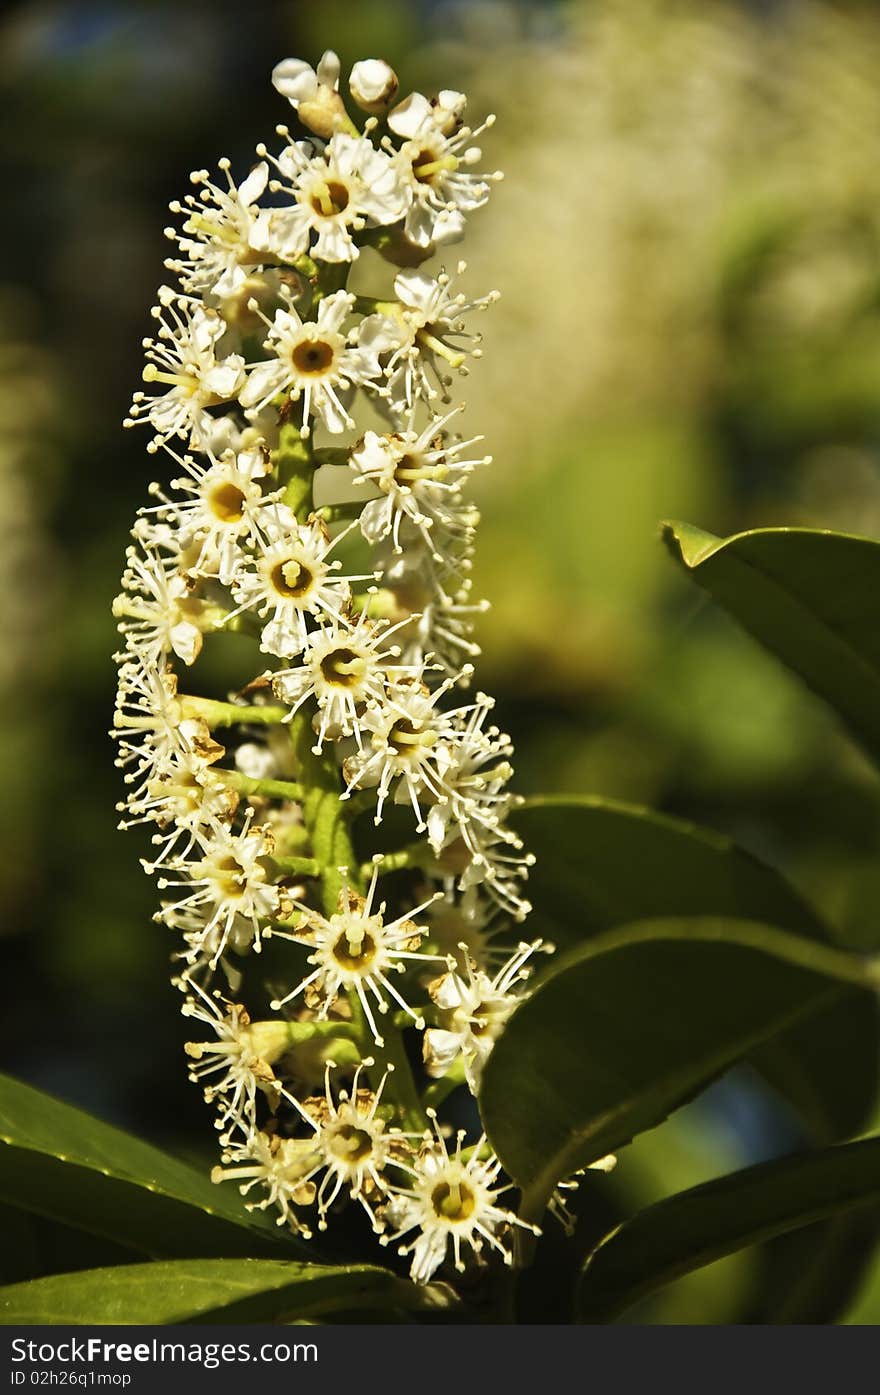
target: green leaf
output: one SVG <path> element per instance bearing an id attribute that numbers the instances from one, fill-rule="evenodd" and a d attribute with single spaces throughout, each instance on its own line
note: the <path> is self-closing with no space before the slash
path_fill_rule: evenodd
<path id="1" fill-rule="evenodd" d="M 870 1139 L 765 1163 L 686 1191 L 645 1209 L 606 1237 L 588 1258 L 579 1287 L 578 1302 L 581 1319 L 586 1322 L 608 1321 L 665 1283 L 745 1247 L 856 1208 L 880 1204 L 880 1139 Z"/>
<path id="2" fill-rule="evenodd" d="M 626 922 L 659 917 L 717 916 L 757 920 L 812 938 L 828 941 L 827 927 L 783 877 L 722 834 L 633 805 L 586 796 L 534 797 L 514 817 L 517 830 L 537 859 L 528 887 L 535 907 L 528 925 L 565 949 Z M 878 1086 L 878 1009 L 875 995 L 855 989 L 843 992 L 832 1005 L 759 1048 L 751 1059 L 765 1077 L 796 1107 L 817 1143 L 828 1143 L 861 1131 L 870 1119 Z"/>
<path id="3" fill-rule="evenodd" d="M 794 671 L 831 706 L 871 752 L 880 756 L 880 626 L 877 619 L 880 590 L 880 543 L 864 538 L 826 531 L 784 528 L 756 530 L 721 539 L 682 522 L 665 523 L 662 535 L 670 551 L 695 580 L 751 634 Z"/>
<path id="4" fill-rule="evenodd" d="M 814 941 L 751 920 L 671 919 L 638 922 L 597 937 L 566 957 L 512 1016 L 485 1066 L 480 1107 L 489 1135 L 505 1167 L 526 1192 L 525 1209 L 538 1213 L 557 1181 L 655 1125 L 725 1069 L 804 1016 L 836 1001 L 843 985 L 873 986 L 872 978 L 859 959 Z"/>
<path id="5" fill-rule="evenodd" d="M 12 1078 L 0 1074 L 0 1201 L 108 1238 L 152 1256 L 278 1255 L 295 1242 L 280 1234 L 269 1215 L 247 1212 L 235 1188 L 212 1185 L 208 1176 L 128 1134 Z"/>
<path id="6" fill-rule="evenodd" d="M 449 1307 L 450 1298 L 442 1286 L 420 1288 L 380 1268 L 366 1265 L 336 1267 L 284 1261 L 236 1259 L 148 1262 L 53 1276 L 0 1288 L 0 1324 L 168 1324 L 195 1320 L 220 1322 L 284 1320 L 345 1308 L 412 1308 Z"/>
<path id="7" fill-rule="evenodd" d="M 585 938 L 627 922 L 661 916 L 718 916 L 761 920 L 795 932 L 825 938 L 827 933 L 815 912 L 780 875 L 720 833 L 634 805 L 588 796 L 533 796 L 513 817 L 517 830 L 537 859 L 529 880 L 529 895 L 535 906 L 528 924 L 563 949 L 581 943 Z"/>

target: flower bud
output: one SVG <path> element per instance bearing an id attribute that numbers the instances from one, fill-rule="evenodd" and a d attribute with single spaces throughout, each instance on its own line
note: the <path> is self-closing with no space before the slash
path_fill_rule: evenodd
<path id="1" fill-rule="evenodd" d="M 329 139 L 335 131 L 350 124 L 344 104 L 337 90 L 341 64 L 336 54 L 328 50 L 322 57 L 316 70 L 302 60 L 288 59 L 276 65 L 272 75 L 272 82 L 278 92 L 289 100 L 304 125 L 321 139 Z"/>
<path id="2" fill-rule="evenodd" d="M 370 113 L 377 113 L 385 110 L 395 98 L 399 85 L 396 73 L 383 59 L 367 59 L 357 62 L 353 67 L 350 75 L 349 86 L 352 97 L 360 108 Z"/>

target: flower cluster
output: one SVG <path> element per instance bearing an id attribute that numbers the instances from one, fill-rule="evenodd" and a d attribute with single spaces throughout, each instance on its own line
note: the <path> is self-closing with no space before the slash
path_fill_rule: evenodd
<path id="1" fill-rule="evenodd" d="M 272 75 L 308 138 L 280 126 L 281 150 L 257 149 L 257 163 L 240 183 L 224 159 L 217 178 L 198 170 L 167 234 L 175 248 L 166 265 L 177 283 L 160 288 L 143 376 L 127 425 L 146 424 L 151 452 L 165 451 L 176 477 L 151 487 L 152 502 L 138 514 L 115 609 L 122 639 L 115 732 L 126 785 L 125 822 L 151 825 L 162 907 L 156 918 L 176 933 L 176 981 L 202 1038 L 187 1045 L 192 1074 L 215 1107 L 224 1158 L 216 1171 L 303 1236 L 349 1197 L 361 1204 L 384 1242 L 401 1240 L 416 1279 L 425 1282 L 449 1256 L 459 1269 L 485 1249 L 512 1259 L 511 1236 L 525 1225 L 500 1199 L 506 1189 L 485 1137 L 450 1150 L 432 1107 L 459 1084 L 475 1092 L 492 1045 L 524 993 L 538 943 L 518 943 L 513 928 L 530 910 L 522 890 L 530 861 L 509 821 L 512 748 L 485 693 L 468 694 L 475 654 L 469 572 L 477 515 L 465 492 L 471 473 L 490 461 L 462 432 L 448 390 L 480 348 L 471 322 L 494 298 L 469 299 L 446 270 L 425 271 L 423 263 L 462 235 L 466 215 L 486 201 L 496 175 L 479 174 L 478 131 L 464 124 L 465 97 L 452 91 L 397 100 L 397 77 L 381 60 L 356 63 L 348 81 L 360 128 L 341 97 L 336 55 L 325 54 L 317 68 L 288 59 Z M 227 701 L 184 693 L 184 676 L 218 632 L 234 633 L 252 665 Z M 353 262 L 392 283 L 373 297 L 346 289 Z M 422 1092 L 400 1038 L 410 1029 L 423 1035 Z M 261 949 L 264 980 L 244 989 Z"/>

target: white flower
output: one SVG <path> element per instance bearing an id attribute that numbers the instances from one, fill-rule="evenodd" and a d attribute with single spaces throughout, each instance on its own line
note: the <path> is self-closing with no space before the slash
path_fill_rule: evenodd
<path id="1" fill-rule="evenodd" d="M 330 1078 L 334 1063 L 328 1062 L 325 1068 L 324 1095 L 306 1099 L 302 1104 L 285 1090 L 284 1096 L 313 1131 L 315 1150 L 319 1155 L 305 1180 L 310 1181 L 323 1170 L 324 1175 L 316 1194 L 320 1230 L 326 1228 L 326 1214 L 344 1188 L 363 1206 L 376 1229 L 375 1207 L 387 1198 L 387 1184 L 382 1174 L 389 1161 L 398 1165 L 403 1157 L 410 1155 L 409 1136 L 394 1127 L 388 1128 L 383 1117 L 378 1112 L 385 1086 L 393 1066 L 388 1067 L 375 1092 L 359 1087 L 362 1070 L 376 1064 L 370 1057 L 358 1064 L 350 1090 L 338 1089 L 335 1100 Z"/>
<path id="2" fill-rule="evenodd" d="M 457 240 L 463 235 L 465 215 L 487 202 L 491 183 L 501 177 L 498 173 L 477 175 L 468 168 L 480 160 L 482 151 L 468 143 L 494 123 L 492 115 L 476 130 L 458 124 L 466 102 L 461 93 L 443 92 L 433 104 L 420 93 L 413 93 L 389 113 L 388 127 L 405 141 L 394 158 L 412 188 L 413 202 L 406 219 L 405 232 L 410 241 L 422 248 Z"/>
<path id="3" fill-rule="evenodd" d="M 127 649 L 139 654 L 146 665 L 157 664 L 172 652 L 186 665 L 192 665 L 202 650 L 203 630 L 213 628 L 214 621 L 209 613 L 210 607 L 205 600 L 193 594 L 193 583 L 174 565 L 169 565 L 159 556 L 155 547 L 130 547 L 126 553 L 127 566 L 122 578 L 123 592 L 113 601 L 112 612 L 119 620 L 118 630 L 124 636 Z"/>
<path id="4" fill-rule="evenodd" d="M 396 73 L 383 59 L 367 59 L 356 62 L 352 68 L 349 80 L 349 89 L 354 100 L 361 109 L 371 113 L 383 112 L 395 98 L 399 85 Z"/>
<path id="5" fill-rule="evenodd" d="M 281 527 L 275 530 L 268 545 L 260 548 L 254 565 L 240 566 L 233 585 L 233 592 L 239 611 L 254 608 L 261 617 L 272 616 L 262 630 L 260 650 L 278 657 L 290 658 L 302 652 L 309 635 L 308 622 L 325 616 L 339 622 L 350 600 L 350 581 L 361 578 L 337 576 L 341 561 L 328 559 L 338 539 L 332 541 L 320 521 L 298 524 L 294 516 L 285 510 Z"/>
<path id="6" fill-rule="evenodd" d="M 237 353 L 219 357 L 219 342 L 226 332 L 226 324 L 216 311 L 163 287 L 159 294 L 160 303 L 151 313 L 160 322 L 157 338 L 144 340 L 148 361 L 143 371 L 144 381 L 164 385 L 167 390 L 151 397 L 141 392 L 135 394 L 127 425 L 146 418 L 156 432 L 156 441 L 160 444 L 177 435 L 196 448 L 203 448 L 210 437 L 213 421 L 207 408 L 235 399 L 245 381 L 244 360 Z"/>
<path id="7" fill-rule="evenodd" d="M 399 656 L 399 648 L 386 644 L 395 627 L 373 624 L 362 610 L 354 626 L 343 619 L 314 631 L 308 637 L 299 667 L 280 671 L 273 676 L 273 690 L 280 700 L 291 704 L 291 717 L 311 696 L 316 699 L 319 710 L 315 753 L 320 753 L 325 740 L 354 735 L 359 747 L 362 742 L 362 721 L 364 709 L 381 705 L 388 683 L 412 671 L 391 661 Z"/>
<path id="8" fill-rule="evenodd" d="M 448 680 L 432 694 L 418 682 L 402 682 L 388 685 L 382 707 L 367 710 L 363 719 L 364 728 L 370 735 L 370 742 L 346 761 L 344 767 L 348 796 L 353 788 L 377 788 L 376 825 L 381 822 L 384 803 L 395 784 L 399 781 L 400 797 L 408 800 L 416 815 L 418 832 L 426 827 L 419 800 L 426 798 L 430 804 L 444 797 L 443 776 L 450 759 L 447 742 L 442 739 L 448 732 L 449 716 L 437 704 L 453 682 Z"/>
<path id="9" fill-rule="evenodd" d="M 271 1067 L 289 1046 L 289 1037 L 284 1023 L 264 1022 L 253 1024 L 244 1006 L 225 1001 L 219 991 L 209 995 L 191 980 L 182 985 L 190 992 L 181 1009 L 183 1014 L 208 1028 L 213 1035 L 209 1041 L 187 1042 L 184 1049 L 191 1062 L 189 1079 L 203 1086 L 205 1102 L 219 1101 L 219 1112 L 215 1123 L 217 1128 L 228 1133 L 230 1125 L 248 1135 L 256 1128 L 256 1099 L 258 1092 L 264 1093 L 274 1108 L 280 1097 L 280 1086 Z"/>
<path id="10" fill-rule="evenodd" d="M 453 278 L 444 271 L 434 278 L 424 271 L 410 268 L 398 273 L 394 281 L 397 305 L 382 304 L 380 310 L 364 319 L 360 329 L 359 344 L 384 358 L 384 371 L 388 380 L 389 402 L 393 410 L 403 413 L 421 400 L 429 404 L 439 395 L 445 401 L 449 400 L 450 368 L 465 376 L 467 357 L 479 358 L 481 336 L 468 331 L 465 317 L 472 312 L 484 310 L 498 298 L 496 292 L 472 301 L 452 290 Z M 465 270 L 465 263 L 458 263 L 458 274 Z"/>
<path id="11" fill-rule="evenodd" d="M 491 457 L 459 460 L 463 452 L 482 438 L 476 437 L 460 442 L 445 442 L 444 429 L 455 412 L 433 420 L 419 434 L 411 428 L 382 436 L 368 430 L 350 455 L 350 465 L 356 480 L 379 491 L 379 496 L 366 504 L 359 517 L 359 526 L 366 540 L 374 545 L 390 535 L 395 552 L 402 553 L 401 525 L 407 521 L 416 529 L 436 562 L 445 560 L 433 540 L 438 530 L 457 534 L 464 527 L 465 541 L 469 535 L 466 523 L 462 523 L 461 514 L 472 524 L 475 510 L 457 508 L 461 489 L 469 474 L 479 465 L 491 463 Z"/>
<path id="12" fill-rule="evenodd" d="M 238 797 L 212 770 L 213 763 L 223 756 L 224 748 L 212 740 L 206 729 L 201 737 L 191 739 L 191 750 L 170 752 L 154 776 L 146 781 L 145 787 L 123 805 L 132 817 L 119 826 L 125 828 L 144 822 L 155 822 L 163 832 L 152 839 L 161 848 L 154 860 L 143 864 L 149 872 L 167 861 L 175 848 L 177 856 L 186 857 L 203 831 L 231 821 L 237 809 Z M 185 841 L 182 849 L 177 845 Z"/>
<path id="13" fill-rule="evenodd" d="M 502 823 L 513 801 L 506 784 L 514 772 L 508 758 L 514 753 L 509 736 L 496 726 L 485 728 L 485 721 L 494 708 L 494 699 L 484 693 L 478 693 L 475 701 L 450 713 L 445 738 L 447 747 L 442 798 L 428 816 L 428 835 L 435 852 L 440 853 L 447 840 L 447 830 L 450 823 L 458 823 L 467 842 L 470 827 L 477 824 L 491 835 L 502 833 Z M 521 841 L 511 834 L 508 841 L 517 849 L 521 847 Z M 479 856 L 479 843 L 468 843 L 473 855 Z"/>
<path id="14" fill-rule="evenodd" d="M 141 780 L 145 781 L 161 771 L 165 762 L 176 753 L 187 750 L 191 729 L 183 722 L 180 704 L 177 699 L 177 678 L 170 669 L 140 662 L 133 658 L 123 663 L 119 670 L 116 706 L 111 734 L 119 743 L 120 754 L 115 764 L 122 768 L 133 766 L 125 775 L 125 782 L 132 785 Z"/>
<path id="15" fill-rule="evenodd" d="M 180 874 L 177 879 L 162 877 L 157 883 L 160 888 L 179 888 L 184 894 L 172 905 L 164 907 L 159 918 L 167 920 L 181 911 L 195 911 L 201 916 L 201 926 L 191 939 L 192 948 L 201 956 L 208 956 L 211 969 L 215 968 L 228 946 L 240 951 L 251 946 L 258 952 L 261 946 L 262 923 L 278 912 L 280 901 L 279 889 L 269 881 L 269 862 L 273 848 L 268 832 L 251 826 L 251 809 L 241 831 L 235 834 L 220 825 L 201 833 L 199 840 L 202 856 L 192 861 L 178 857 L 166 865 L 167 869 Z M 234 928 L 239 932 L 231 940 Z"/>
<path id="16" fill-rule="evenodd" d="M 508 1263 L 512 1264 L 511 1233 L 514 1226 L 539 1234 L 539 1230 L 496 1203 L 508 1187 L 496 1184 L 502 1165 L 493 1155 L 483 1157 L 487 1141 L 481 1137 L 466 1160 L 462 1157 L 463 1130 L 457 1134 L 455 1151 L 450 1154 L 433 1111 L 427 1111 L 435 1128 L 410 1171 L 412 1179 L 408 1188 L 395 1188 L 394 1198 L 385 1209 L 384 1218 L 392 1233 L 382 1237 L 382 1244 L 392 1243 L 416 1229 L 416 1236 L 398 1249 L 400 1254 L 411 1254 L 411 1276 L 417 1283 L 427 1283 L 445 1259 L 451 1244 L 455 1268 L 460 1272 L 466 1268 L 462 1251 L 467 1248 L 479 1255 L 486 1243 Z"/>
<path id="17" fill-rule="evenodd" d="M 265 346 L 275 356 L 250 367 L 247 381 L 239 395 L 240 403 L 251 412 L 257 412 L 277 395 L 287 393 L 291 402 L 302 402 L 302 433 L 309 434 L 309 418 L 314 415 L 334 434 L 354 424 L 345 405 L 345 397 L 349 389 L 374 383 L 379 371 L 375 356 L 355 345 L 351 335 L 342 332 L 342 326 L 354 305 L 354 296 L 344 291 L 338 291 L 320 300 L 316 321 L 303 321 L 293 306 L 276 311 Z"/>
<path id="18" fill-rule="evenodd" d="M 430 996 L 442 1014 L 443 1027 L 426 1029 L 423 1040 L 423 1053 L 427 1073 L 435 1078 L 445 1075 L 458 1057 L 463 1056 L 466 1080 L 472 1093 L 477 1094 L 483 1068 L 510 1015 L 525 995 L 517 990 L 532 971 L 524 966 L 528 958 L 542 946 L 541 940 L 528 944 L 523 943 L 492 977 L 472 962 L 465 941 L 459 945 L 463 972 L 454 958 L 448 960 L 449 972 L 429 985 Z"/>
<path id="19" fill-rule="evenodd" d="M 366 138 L 339 131 L 316 156 L 307 143 L 295 143 L 287 147 L 276 160 L 281 179 L 271 186 L 292 196 L 292 205 L 262 210 L 253 233 L 254 245 L 290 263 L 306 252 L 319 261 L 334 263 L 355 261 L 360 253 L 353 235 L 367 227 L 394 224 L 402 218 L 412 197 L 392 161 Z"/>
<path id="20" fill-rule="evenodd" d="M 248 1209 L 264 1210 L 276 1205 L 280 1212 L 277 1222 L 278 1226 L 286 1224 L 301 1238 L 309 1238 L 311 1232 L 296 1215 L 293 1207 L 310 1205 L 314 1198 L 314 1186 L 305 1180 L 319 1156 L 312 1139 L 284 1138 L 255 1129 L 242 1143 L 227 1148 L 222 1157 L 224 1166 L 215 1167 L 211 1174 L 212 1181 L 218 1183 L 228 1180 L 238 1181 L 241 1194 L 245 1196 L 259 1183 L 268 1190 L 262 1201 L 248 1203 Z"/>
<path id="21" fill-rule="evenodd" d="M 161 520 L 173 519 L 183 537 L 194 540 L 193 555 L 185 562 L 185 570 L 196 576 L 215 576 L 225 585 L 230 584 L 240 561 L 242 542 L 259 542 L 263 530 L 278 519 L 281 507 L 278 503 L 279 491 L 264 495 L 260 481 L 269 473 L 272 466 L 260 448 L 237 452 L 227 451 L 217 460 L 208 452 L 207 464 L 197 463 L 191 456 L 177 457 L 187 474 L 172 483 L 186 497 L 169 499 L 157 486 L 154 491 L 163 501 L 154 511 Z"/>
<path id="22" fill-rule="evenodd" d="M 166 261 L 166 267 L 177 274 L 184 289 L 196 293 L 212 292 L 221 299 L 232 295 L 247 277 L 247 268 L 259 260 L 255 255 L 250 236 L 257 213 L 254 205 L 265 190 L 268 178 L 268 168 L 265 162 L 258 163 L 242 183 L 237 186 L 230 175 L 230 161 L 224 158 L 219 161 L 219 167 L 225 177 L 226 189 L 212 182 L 207 170 L 194 171 L 189 178 L 200 191 L 170 205 L 171 212 L 187 214 L 182 229 L 166 228 L 165 235 L 177 244 L 182 255 Z"/>
<path id="23" fill-rule="evenodd" d="M 388 1011 L 387 995 L 422 1028 L 424 1019 L 408 1005 L 390 979 L 391 973 L 404 973 L 407 963 L 435 957 L 416 952 L 424 933 L 412 920 L 437 897 L 432 897 L 388 924 L 384 923 L 385 902 L 373 909 L 381 858 L 377 857 L 366 899 L 355 894 L 346 883 L 340 893 L 337 911 L 328 919 L 299 900 L 292 903 L 303 919 L 296 934 L 273 929 L 271 935 L 296 942 L 312 949 L 307 962 L 315 968 L 283 998 L 271 1004 L 276 1011 L 303 993 L 309 1005 L 318 1008 L 318 1019 L 326 1018 L 340 991 L 356 995 L 377 1045 L 384 1044 L 376 1025 L 369 993 L 380 1013 Z"/>

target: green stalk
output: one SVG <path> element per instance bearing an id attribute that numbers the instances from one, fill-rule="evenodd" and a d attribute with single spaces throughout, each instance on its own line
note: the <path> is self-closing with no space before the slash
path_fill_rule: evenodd
<path id="1" fill-rule="evenodd" d="M 236 770 L 214 767 L 212 773 L 231 789 L 247 796 L 275 799 L 288 799 L 300 802 L 304 793 L 302 786 L 292 781 L 249 777 Z"/>
<path id="2" fill-rule="evenodd" d="M 301 710 L 291 721 L 291 733 L 300 781 L 305 792 L 302 800 L 303 818 L 310 835 L 313 855 L 320 868 L 324 914 L 329 918 L 336 910 L 344 882 L 340 868 L 347 868 L 345 879 L 350 888 L 362 895 L 365 890 L 365 876 L 355 858 L 345 801 L 341 801 L 339 769 L 334 756 L 327 751 L 317 754 L 313 749 L 314 734 L 309 713 Z M 381 1021 L 383 1046 L 376 1045 L 366 1023 L 356 995 L 349 998 L 353 1021 L 361 1038 L 363 1056 L 373 1056 L 375 1063 L 370 1072 L 374 1087 L 387 1069 L 392 1068 L 386 1086 L 386 1095 L 400 1107 L 405 1128 L 417 1132 L 424 1131 L 427 1121 L 415 1084 L 400 1031 L 389 1013 Z"/>

